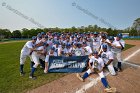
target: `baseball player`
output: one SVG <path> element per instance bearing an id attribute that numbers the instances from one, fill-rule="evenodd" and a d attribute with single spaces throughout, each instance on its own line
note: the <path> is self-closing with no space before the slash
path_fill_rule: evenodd
<path id="1" fill-rule="evenodd" d="M 118 60 L 119 58 L 118 63 L 118 71 L 122 71 L 121 65 L 122 61 L 121 53 L 122 51 L 125 47 L 125 42 L 122 38 L 122 34 L 120 32 L 117 36 L 116 38 L 115 36 L 115 41 L 118 41 L 121 46 L 121 51 L 117 54 Z"/>
<path id="2" fill-rule="evenodd" d="M 78 43 L 77 45 L 77 49 L 76 47 L 74 55 L 77 56 L 84 56 L 84 51 L 80 43 Z"/>
<path id="3" fill-rule="evenodd" d="M 98 73 L 101 78 L 101 81 L 105 88 L 104 90 L 107 92 L 113 92 L 117 90 L 115 89 L 110 87 L 105 77 L 103 72 L 104 64 L 103 60 L 98 56 L 98 52 L 96 51 L 94 51 L 93 54 L 95 56 L 89 55 L 89 60 L 90 58 L 89 62 L 90 64 L 89 65 L 89 69 L 85 72 L 83 76 L 80 76 L 78 73 L 77 76 L 81 81 L 83 81 L 93 72 L 94 72 Z M 91 64 L 92 62 L 92 66 Z"/>
<path id="4" fill-rule="evenodd" d="M 98 32 L 94 32 L 94 37 L 92 38 L 93 46 L 93 52 L 95 50 L 99 51 L 100 45 L 100 37 L 98 36 Z"/>
<path id="5" fill-rule="evenodd" d="M 39 46 L 41 47 L 37 47 L 36 50 L 33 51 L 31 56 L 34 63 L 33 68 L 32 66 L 31 72 L 29 78 L 34 79 L 36 79 L 36 76 L 34 76 L 34 73 L 36 69 L 40 63 L 40 60 L 39 59 L 45 60 L 45 59 L 44 55 L 41 54 L 44 54 L 44 46 Z"/>
<path id="6" fill-rule="evenodd" d="M 53 43 L 55 44 L 51 47 L 54 47 L 55 49 L 56 54 L 57 52 L 57 57 L 59 52 L 58 50 L 60 50 L 61 46 L 59 42 L 57 41 Z"/>
<path id="7" fill-rule="evenodd" d="M 45 36 L 45 32 L 42 32 L 38 34 L 37 37 L 36 45 L 37 49 L 38 49 L 42 48 L 44 43 L 45 43 L 46 39 Z M 42 61 L 44 60 L 40 59 L 39 58 L 40 64 L 40 68 L 44 68 L 46 66 L 44 64 L 46 63 Z M 34 62 L 30 65 L 32 65 L 33 68 Z"/>
<path id="8" fill-rule="evenodd" d="M 86 42 L 83 42 L 83 45 L 84 55 L 90 55 L 92 52 L 92 50 L 90 46 L 88 46 Z"/>
<path id="9" fill-rule="evenodd" d="M 116 75 L 116 73 L 113 66 L 113 61 L 114 57 L 112 52 L 111 51 L 107 51 L 107 45 L 105 43 L 103 46 L 102 44 L 103 52 L 101 53 L 101 57 L 103 60 L 105 65 L 108 69 L 111 74 L 112 75 Z"/>
<path id="10" fill-rule="evenodd" d="M 72 55 L 71 52 L 72 49 L 70 44 L 66 44 L 66 48 L 65 46 L 64 51 L 65 56 L 67 56 L 67 57 Z"/>
<path id="11" fill-rule="evenodd" d="M 57 52 L 56 54 L 55 49 L 56 48 L 52 47 L 46 56 L 45 61 L 45 66 L 44 73 L 48 73 L 48 67 L 49 57 L 52 56 L 57 56 Z"/>
<path id="12" fill-rule="evenodd" d="M 26 60 L 27 57 L 29 56 L 31 60 L 32 61 L 33 61 L 31 57 L 32 52 L 35 50 L 35 43 L 37 39 L 37 37 L 35 36 L 33 36 L 31 41 L 26 42 L 26 43 L 22 49 L 21 51 L 20 58 L 20 75 L 23 76 L 24 74 L 23 67 L 24 69 L 24 64 Z"/>
<path id="13" fill-rule="evenodd" d="M 121 55 L 122 47 L 119 41 L 114 40 L 114 38 L 115 37 L 111 36 L 109 38 L 110 43 L 108 43 L 109 47 L 110 45 L 111 51 L 114 55 L 115 58 L 117 59 L 118 63 L 115 63 L 114 66 L 116 71 L 121 71 L 122 69 L 121 68 L 121 64 L 122 60 Z"/>

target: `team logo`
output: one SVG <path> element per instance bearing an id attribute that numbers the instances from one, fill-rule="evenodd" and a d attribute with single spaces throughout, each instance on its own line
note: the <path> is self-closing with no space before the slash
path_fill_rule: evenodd
<path id="1" fill-rule="evenodd" d="M 97 60 L 95 60 L 94 63 L 94 71 L 96 72 L 100 71 L 98 69 L 98 65 L 99 65 Z"/>
<path id="2" fill-rule="evenodd" d="M 85 47 L 84 49 L 85 53 L 88 53 L 87 49 Z"/>
<path id="3" fill-rule="evenodd" d="M 76 56 L 81 56 L 82 54 L 82 52 L 80 50 L 76 50 L 75 53 Z"/>
<path id="4" fill-rule="evenodd" d="M 94 68 L 98 68 L 98 64 L 99 65 L 97 60 L 95 60 L 94 63 Z"/>
<path id="5" fill-rule="evenodd" d="M 103 53 L 102 58 L 106 58 L 106 54 L 104 54 Z"/>

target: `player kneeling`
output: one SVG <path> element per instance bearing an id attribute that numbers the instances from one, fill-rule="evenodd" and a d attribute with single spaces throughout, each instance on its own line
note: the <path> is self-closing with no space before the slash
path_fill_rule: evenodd
<path id="1" fill-rule="evenodd" d="M 116 75 L 115 68 L 114 70 L 113 63 L 113 58 L 114 60 L 113 53 L 112 52 L 108 50 L 107 52 L 107 45 L 105 44 L 101 46 L 103 47 L 102 48 L 103 52 L 101 53 L 101 57 L 103 60 L 105 65 L 108 69 L 111 74 L 112 75 Z"/>
<path id="2" fill-rule="evenodd" d="M 93 72 L 97 72 L 101 78 L 101 81 L 105 88 L 105 90 L 104 88 L 105 92 L 116 92 L 116 88 L 111 88 L 108 83 L 105 77 L 103 72 L 104 64 L 103 60 L 98 56 L 98 52 L 96 51 L 93 52 L 94 56 L 90 55 L 89 56 L 90 61 L 89 62 L 89 69 L 85 72 L 83 76 L 80 76 L 78 73 L 77 76 L 81 81 L 83 81 Z"/>
<path id="3" fill-rule="evenodd" d="M 57 52 L 56 54 L 55 49 L 53 46 L 46 56 L 45 61 L 45 66 L 44 73 L 48 73 L 48 67 L 49 57 L 52 56 L 57 56 Z"/>

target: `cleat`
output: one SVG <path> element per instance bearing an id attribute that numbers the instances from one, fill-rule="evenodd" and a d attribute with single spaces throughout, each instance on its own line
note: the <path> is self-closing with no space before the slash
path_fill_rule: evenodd
<path id="1" fill-rule="evenodd" d="M 43 66 L 40 66 L 41 69 L 43 69 Z"/>
<path id="2" fill-rule="evenodd" d="M 108 88 L 104 89 L 105 92 L 110 93 L 116 93 L 116 88 Z"/>
<path id="3" fill-rule="evenodd" d="M 20 76 L 24 76 L 25 74 L 26 73 L 20 72 Z"/>
<path id="4" fill-rule="evenodd" d="M 84 79 L 80 76 L 81 75 L 77 73 L 76 75 L 80 81 L 84 82 Z"/>
<path id="5" fill-rule="evenodd" d="M 117 73 L 118 69 L 115 67 L 114 68 L 114 69 Z"/>
<path id="6" fill-rule="evenodd" d="M 120 68 L 118 68 L 118 72 L 122 72 L 122 69 Z"/>
<path id="7" fill-rule="evenodd" d="M 35 80 L 36 78 L 36 76 L 29 76 L 29 78 Z"/>
<path id="8" fill-rule="evenodd" d="M 49 72 L 45 70 L 44 69 L 44 73 L 47 74 Z"/>

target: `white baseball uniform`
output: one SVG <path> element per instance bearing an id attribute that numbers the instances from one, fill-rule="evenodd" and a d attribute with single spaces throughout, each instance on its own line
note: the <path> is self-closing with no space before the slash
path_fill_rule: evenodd
<path id="1" fill-rule="evenodd" d="M 113 59 L 112 60 L 114 59 L 113 53 L 110 51 L 105 51 L 107 52 L 102 52 L 101 57 L 103 60 L 105 64 L 107 64 L 109 60 Z M 112 75 L 116 75 L 116 73 L 113 66 L 113 60 L 107 67 L 109 71 L 111 74 Z"/>
<path id="2" fill-rule="evenodd" d="M 84 47 L 85 52 L 84 50 L 84 55 L 88 55 L 92 53 L 92 50 L 90 46 L 88 46 Z"/>
<path id="3" fill-rule="evenodd" d="M 97 50 L 98 51 L 100 47 L 100 37 L 94 37 L 93 39 L 92 37 L 93 46 L 93 50 Z"/>
<path id="4" fill-rule="evenodd" d="M 112 47 L 111 48 L 111 52 L 113 53 L 116 60 L 114 62 L 114 66 L 117 67 L 117 62 L 122 62 L 121 51 L 121 49 L 120 48 Z M 116 46 L 121 46 L 119 42 L 120 41 L 115 41 L 115 40 L 111 43 Z"/>
<path id="5" fill-rule="evenodd" d="M 20 58 L 20 64 L 24 64 L 26 60 L 27 56 L 29 56 L 31 61 L 32 61 L 32 59 L 30 55 L 31 51 L 32 53 L 31 49 L 36 45 L 31 42 L 33 41 L 30 41 L 26 42 L 26 43 L 22 49 L 21 51 Z"/>
<path id="6" fill-rule="evenodd" d="M 92 63 L 93 63 L 92 68 L 94 69 L 95 68 L 94 63 L 97 62 L 98 64 L 97 69 L 101 70 L 104 66 L 104 62 L 103 61 L 100 57 L 96 58 L 94 56 L 90 58 L 89 62 Z M 99 72 L 101 73 L 98 73 L 101 78 L 105 78 L 103 71 Z M 92 73 L 92 71 L 93 70 L 89 69 L 86 71 L 88 74 L 88 75 Z"/>

